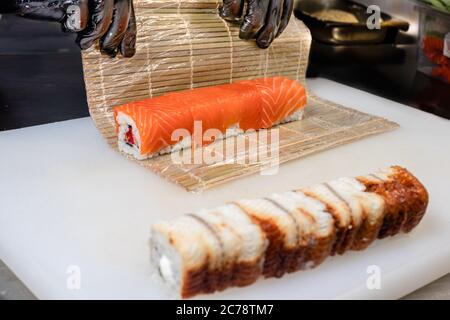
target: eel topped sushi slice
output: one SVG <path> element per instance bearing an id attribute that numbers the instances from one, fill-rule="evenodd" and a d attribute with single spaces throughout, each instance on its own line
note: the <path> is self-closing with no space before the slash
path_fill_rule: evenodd
<path id="1" fill-rule="evenodd" d="M 122 105 L 115 108 L 115 118 L 119 149 L 123 152 L 131 155 L 140 160 L 190 147 L 195 143 L 203 145 L 211 142 L 202 136 L 208 130 L 213 129 L 218 130 L 222 137 L 234 135 L 250 130 L 267 129 L 281 123 L 299 120 L 303 117 L 303 109 L 306 104 L 306 93 L 304 87 L 297 81 L 282 77 L 240 81 L 230 84 L 194 89 L 182 92 L 170 93 L 157 97 Z M 197 122 L 201 124 L 201 133 L 200 141 L 193 141 Z M 184 132 L 181 138 L 173 134 Z"/>
<path id="2" fill-rule="evenodd" d="M 316 185 L 282 193 L 273 194 L 263 198 L 239 200 L 214 209 L 202 210 L 168 221 L 153 224 L 150 238 L 152 266 L 168 285 L 184 298 L 200 294 L 224 290 L 228 287 L 250 285 L 260 277 L 280 277 L 287 273 L 318 266 L 326 257 L 336 254 L 343 254 L 349 250 L 361 250 L 366 248 L 376 239 L 381 239 L 402 232 L 409 232 L 421 221 L 428 204 L 428 193 L 420 181 L 404 168 L 394 166 L 374 173 L 354 178 L 343 178 Z"/>
<path id="3" fill-rule="evenodd" d="M 170 222 L 164 222 L 154 225 L 152 229 L 151 245 L 151 258 L 154 268 L 165 283 L 177 292 L 186 297 L 198 292 L 209 293 L 232 286 L 244 286 L 255 282 L 262 272 L 263 254 L 266 250 L 268 243 L 266 237 L 245 213 L 231 203 L 211 210 L 202 210 L 193 214 L 188 214 L 174 223 Z"/>

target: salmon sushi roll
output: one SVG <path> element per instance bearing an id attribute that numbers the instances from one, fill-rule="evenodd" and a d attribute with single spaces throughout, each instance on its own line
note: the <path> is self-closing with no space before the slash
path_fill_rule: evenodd
<path id="1" fill-rule="evenodd" d="M 267 129 L 281 123 L 300 120 L 307 100 L 305 88 L 297 81 L 282 77 L 240 81 L 230 84 L 200 88 L 165 95 L 119 106 L 115 108 L 115 118 L 119 150 L 140 160 L 147 159 L 157 155 L 171 152 L 192 146 L 196 123 L 200 123 L 202 133 L 210 129 L 217 129 L 222 137 L 233 136 L 251 130 Z M 181 138 L 173 134 L 178 131 L 186 133 Z M 205 141 L 202 134 L 200 144 L 205 145 L 212 141 Z"/>

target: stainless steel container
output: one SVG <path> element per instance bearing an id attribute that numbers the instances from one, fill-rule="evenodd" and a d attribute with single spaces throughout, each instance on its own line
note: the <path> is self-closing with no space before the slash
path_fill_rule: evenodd
<path id="1" fill-rule="evenodd" d="M 318 41 L 333 44 L 367 44 L 394 43 L 400 30 L 407 31 L 409 28 L 409 23 L 405 21 L 395 18 L 385 13 L 381 13 L 381 21 L 379 29 L 370 30 L 367 25 L 367 19 L 371 15 L 367 13 L 367 7 L 352 1 L 338 0 L 297 0 L 295 8 L 295 16 L 304 21 L 306 25 L 310 28 L 313 38 Z M 358 22 L 353 23 L 329 21 L 321 20 L 313 16 L 314 13 L 325 10 L 332 10 L 330 9 L 344 11 L 352 14 L 357 18 Z"/>

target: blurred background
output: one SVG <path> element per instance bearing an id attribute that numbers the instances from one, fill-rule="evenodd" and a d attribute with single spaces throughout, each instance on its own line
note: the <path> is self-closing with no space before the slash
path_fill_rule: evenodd
<path id="1" fill-rule="evenodd" d="M 24 19 L 12 15 L 6 14 L 1 16 L 0 23 L 0 130 L 5 130 L 87 116 L 88 114 L 82 76 L 82 69 L 80 53 L 74 42 L 74 35 L 61 33 L 61 25 Z"/>
<path id="2" fill-rule="evenodd" d="M 449 83 L 417 71 L 420 66 L 430 63 L 427 59 L 423 57 L 422 39 L 426 34 L 434 33 L 437 25 L 442 34 L 450 32 L 450 13 L 441 13 L 429 6 L 423 5 L 421 1 L 401 0 L 357 0 L 357 2 L 368 6 L 374 4 L 379 6 L 382 12 L 410 24 L 407 32 L 401 31 L 394 38 L 386 39 L 386 43 L 368 44 L 331 45 L 313 40 L 308 77 L 322 77 L 337 81 L 410 106 L 450 119 L 450 90 Z M 344 3 L 348 1 L 341 0 L 333 1 L 319 1 L 323 3 L 332 2 Z M 302 0 L 298 0 L 297 7 L 301 8 Z"/>
<path id="3" fill-rule="evenodd" d="M 58 24 L 54 24 L 27 20 L 10 15 L 2 15 L 0 21 L 0 130 L 6 130 L 88 116 L 83 79 L 80 53 L 74 42 L 74 35 L 62 33 Z M 379 5 L 384 13 L 408 22 L 410 26 L 409 31 L 388 37 L 385 43 L 367 44 L 350 43 L 342 44 L 332 44 L 314 40 L 311 53 L 308 77 L 323 77 L 382 96 L 450 119 L 450 92 L 448 84 L 417 71 L 419 56 L 419 14 L 412 0 L 358 0 L 361 4 L 369 5 L 374 4 Z M 307 7 L 306 1 L 298 0 L 296 16 L 301 17 L 303 8 Z M 344 0 L 333 1 L 317 0 L 316 3 L 348 3 Z"/>

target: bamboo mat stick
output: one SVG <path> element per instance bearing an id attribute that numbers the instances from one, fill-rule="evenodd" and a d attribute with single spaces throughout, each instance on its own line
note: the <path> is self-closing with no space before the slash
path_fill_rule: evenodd
<path id="1" fill-rule="evenodd" d="M 159 73 L 152 76 L 152 87 L 156 88 L 173 84 L 189 83 L 193 80 L 196 82 L 204 82 L 210 80 L 218 80 L 230 75 L 230 69 L 225 66 L 224 67 L 216 70 L 210 70 L 206 67 L 196 69 L 195 74 L 190 79 L 190 70 L 182 69 L 178 69 L 171 74 L 163 74 Z M 234 78 L 249 76 L 253 74 L 256 76 L 265 72 L 267 66 L 261 65 L 251 65 L 246 68 L 234 73 Z M 288 67 L 281 66 L 273 69 L 267 74 L 271 74 L 292 73 L 297 71 L 297 67 L 292 66 Z M 117 89 L 123 86 L 116 86 L 108 91 L 115 94 L 114 89 Z M 128 91 L 129 82 L 123 88 Z M 143 84 L 138 82 L 133 82 L 133 86 L 136 84 Z M 141 79 L 144 81 L 145 76 L 146 75 L 142 75 Z M 189 80 L 182 76 L 189 76 Z M 105 93 L 109 93 L 108 92 L 105 86 Z"/>
<path id="2" fill-rule="evenodd" d="M 192 67 L 191 64 L 193 64 L 196 72 L 208 71 L 212 72 L 211 67 L 219 69 L 222 67 L 228 68 L 231 64 L 235 70 L 244 69 L 256 66 L 267 65 L 267 61 L 263 60 L 255 59 L 255 56 L 251 57 L 243 57 L 232 63 L 229 61 L 230 56 L 229 53 L 227 59 L 225 59 L 226 54 L 217 59 L 214 57 L 211 59 L 201 59 L 199 60 L 187 58 L 179 59 L 165 59 L 161 61 L 153 60 L 154 65 L 151 65 L 152 75 L 157 73 L 170 72 L 177 70 L 183 71 Z M 85 73 L 86 77 L 96 77 L 94 76 L 104 77 L 109 75 L 128 74 L 134 74 L 137 72 L 146 72 L 149 66 L 148 61 L 134 63 L 130 61 L 129 63 L 124 63 L 123 68 L 119 65 L 112 65 L 106 70 L 93 68 Z M 283 63 L 278 66 L 278 68 L 297 68 L 297 64 L 293 64 L 299 60 L 298 56 L 291 56 L 281 55 L 280 57 L 284 58 Z M 267 57 L 270 59 L 276 59 L 270 53 Z M 167 70 L 168 64 L 170 68 Z M 263 57 L 266 58 L 265 54 Z"/>

